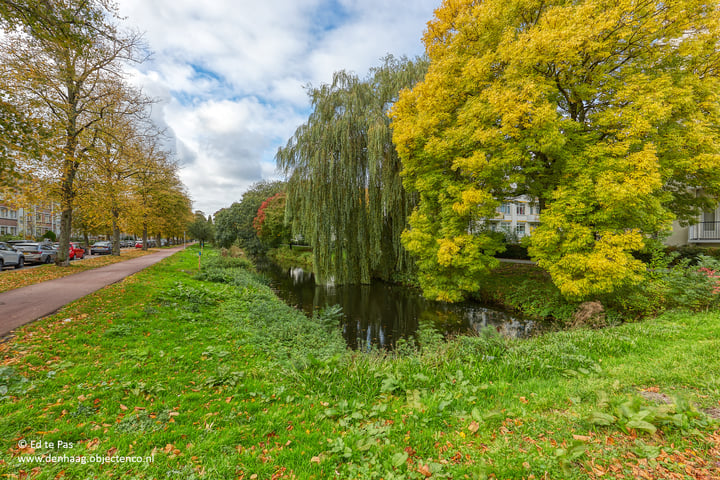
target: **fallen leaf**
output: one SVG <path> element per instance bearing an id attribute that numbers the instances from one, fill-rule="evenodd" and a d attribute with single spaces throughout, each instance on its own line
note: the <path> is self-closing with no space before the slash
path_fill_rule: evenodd
<path id="1" fill-rule="evenodd" d="M 428 477 L 432 476 L 432 472 L 430 470 L 429 466 L 424 464 L 420 464 L 418 468 L 418 472 L 427 477 Z"/>

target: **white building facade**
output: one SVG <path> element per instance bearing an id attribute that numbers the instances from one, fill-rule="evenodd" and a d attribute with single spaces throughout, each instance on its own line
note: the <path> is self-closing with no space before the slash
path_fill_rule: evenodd
<path id="1" fill-rule="evenodd" d="M 487 221 L 491 230 L 503 232 L 511 239 L 515 239 L 519 240 L 526 236 L 529 236 L 532 232 L 540 224 L 540 211 L 538 202 L 527 196 L 519 196 L 504 202 L 497 210 L 496 217 Z"/>

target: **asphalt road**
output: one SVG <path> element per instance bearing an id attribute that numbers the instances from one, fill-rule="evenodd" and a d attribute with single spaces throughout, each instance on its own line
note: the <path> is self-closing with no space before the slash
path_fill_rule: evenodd
<path id="1" fill-rule="evenodd" d="M 115 283 L 156 263 L 183 249 L 182 246 L 169 249 L 165 249 L 151 254 L 95 269 L 29 286 L 8 291 L 0 294 L 0 337 L 4 337 L 20 326 L 54 313 L 67 304 L 96 291 L 108 285 Z"/>

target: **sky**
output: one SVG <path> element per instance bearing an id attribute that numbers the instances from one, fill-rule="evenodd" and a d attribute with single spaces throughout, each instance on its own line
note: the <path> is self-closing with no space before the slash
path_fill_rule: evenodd
<path id="1" fill-rule="evenodd" d="M 153 108 L 153 119 L 170 135 L 170 144 L 181 167 L 180 174 L 193 200 L 193 209 L 212 214 L 240 199 L 249 186 L 262 179 L 281 179 L 275 168 L 275 154 L 307 119 L 310 112 L 306 87 L 331 82 L 333 73 L 340 70 L 351 71 L 363 77 L 388 54 L 412 57 L 423 54 L 422 35 L 442 0 L 204 0 L 118 0 L 118 7 L 125 26 L 140 29 L 152 54 L 150 60 L 130 68 L 131 80 L 157 101 Z"/>

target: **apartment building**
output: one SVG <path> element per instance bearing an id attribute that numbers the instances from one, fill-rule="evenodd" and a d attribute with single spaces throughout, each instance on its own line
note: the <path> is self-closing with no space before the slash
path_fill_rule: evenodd
<path id="1" fill-rule="evenodd" d="M 512 199 L 505 202 L 498 207 L 496 217 L 488 221 L 490 229 L 494 231 L 498 231 L 506 233 L 511 238 L 515 238 L 520 239 L 531 234 L 534 229 L 540 224 L 540 212 L 539 205 L 532 198 L 523 195 Z"/>
<path id="2" fill-rule="evenodd" d="M 12 235 L 14 236 L 18 235 L 18 211 L 9 207 L 9 206 L 0 203 L 0 236 L 8 235 Z"/>
<path id="3" fill-rule="evenodd" d="M 0 235 L 7 235 L 18 236 L 28 238 L 33 238 L 41 237 L 49 231 L 53 232 L 58 236 L 60 232 L 60 211 L 59 206 L 55 203 L 50 203 L 46 205 L 35 205 L 24 208 L 15 208 L 6 204 L 0 203 Z"/>
<path id="4" fill-rule="evenodd" d="M 711 247 L 720 247 L 720 206 L 713 210 L 706 211 L 699 215 L 695 224 L 686 227 L 680 226 L 679 222 L 674 222 L 671 235 L 666 240 L 666 244 L 675 246 L 692 245 Z"/>

